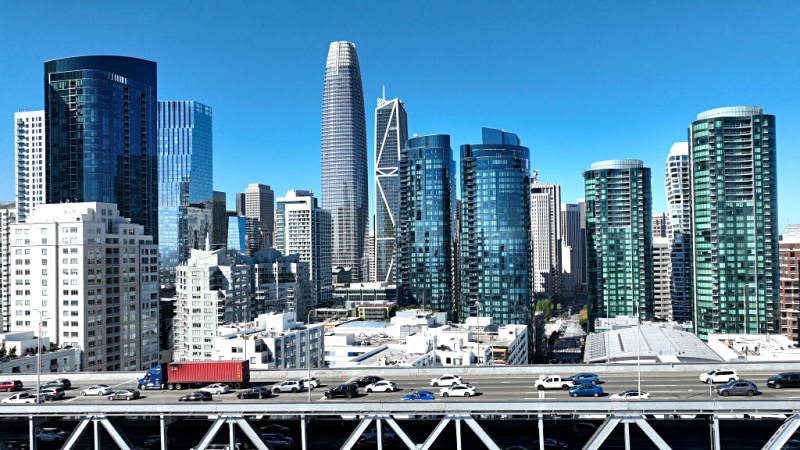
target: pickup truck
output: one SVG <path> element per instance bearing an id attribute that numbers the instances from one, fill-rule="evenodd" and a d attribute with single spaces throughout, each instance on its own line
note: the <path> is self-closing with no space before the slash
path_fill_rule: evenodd
<path id="1" fill-rule="evenodd" d="M 567 390 L 575 386 L 575 384 L 573 381 L 565 379 L 557 375 L 551 375 L 546 377 L 542 376 L 535 382 L 535 386 L 537 390 L 556 389 L 560 389 Z"/>
<path id="2" fill-rule="evenodd" d="M 2 403 L 37 403 L 37 397 L 35 394 L 27 392 L 20 392 L 15 394 L 10 397 L 2 399 Z M 43 403 L 47 400 L 45 394 L 39 393 L 38 396 L 38 403 Z"/>

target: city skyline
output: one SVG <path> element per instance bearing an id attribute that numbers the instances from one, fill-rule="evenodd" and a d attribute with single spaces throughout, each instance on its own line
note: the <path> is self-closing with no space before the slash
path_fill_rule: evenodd
<path id="1" fill-rule="evenodd" d="M 632 5 L 626 2 L 565 8 L 555 5 L 449 7 L 450 3 L 404 8 L 395 19 L 413 29 L 431 31 L 423 37 L 380 32 L 381 5 L 345 6 L 317 11 L 308 5 L 293 5 L 277 14 L 269 5 L 232 11 L 232 27 L 212 22 L 213 4 L 201 2 L 192 12 L 170 4 L 139 13 L 149 18 L 132 36 L 119 33 L 114 18 L 122 14 L 121 6 L 104 7 L 105 21 L 86 14 L 87 4 L 56 18 L 46 14 L 52 3 L 4 7 L 2 34 L 7 42 L 17 42 L 21 31 L 57 29 L 55 20 L 68 20 L 90 31 L 88 36 L 51 36 L 46 32 L 24 45 L 7 49 L 9 58 L 0 63 L 0 79 L 7 88 L 0 103 L 8 118 L 20 108 L 42 109 L 41 66 L 44 61 L 83 54 L 114 54 L 156 61 L 159 69 L 159 99 L 194 99 L 215 108 L 215 190 L 228 192 L 228 201 L 248 183 L 269 184 L 279 196 L 292 189 L 309 189 L 319 196 L 319 111 L 324 71 L 319 65 L 331 40 L 353 41 L 359 50 L 367 106 L 387 87 L 387 96 L 403 98 L 409 111 L 409 135 L 451 134 L 453 147 L 480 140 L 477 131 L 483 126 L 511 129 L 528 139 L 531 150 L 531 169 L 537 169 L 541 182 L 561 184 L 563 203 L 573 203 L 583 197 L 581 173 L 598 159 L 641 158 L 647 167 L 661 168 L 673 142 L 686 141 L 686 127 L 700 111 L 734 105 L 759 105 L 777 116 L 778 144 L 779 227 L 800 219 L 794 193 L 800 185 L 792 174 L 800 169 L 800 162 L 789 157 L 800 142 L 800 117 L 796 110 L 798 93 L 791 74 L 797 73 L 797 62 L 785 57 L 794 51 L 793 30 L 800 8 L 791 2 L 777 2 L 755 8 L 711 2 L 700 5 Z M 738 18 L 745 13 L 761 38 L 737 43 L 737 52 L 752 55 L 746 60 L 729 61 L 725 52 L 699 51 L 698 42 L 708 35 L 736 38 Z M 13 128 L 0 128 L 0 199 L 13 200 Z M 667 211 L 660 173 L 653 181 L 653 211 Z M 490 50 L 496 59 L 515 61 L 504 67 L 477 67 L 475 60 Z M 405 59 L 430 61 L 430 70 L 415 70 Z M 236 72 L 237 83 L 214 83 L 225 72 Z M 248 43 L 248 53 L 226 51 L 230 44 Z M 367 142 L 374 142 L 372 114 L 367 114 Z M 198 23 L 213 25 L 201 36 L 189 32 Z M 462 31 L 478 23 L 487 24 L 485 34 Z M 370 179 L 370 205 L 374 205 L 374 183 Z M 368 145 L 368 161 L 371 167 L 375 150 Z M 452 19 L 432 26 L 444 14 Z M 712 24 L 703 17 L 715 16 Z M 571 155 L 566 165 L 562 155 Z"/>

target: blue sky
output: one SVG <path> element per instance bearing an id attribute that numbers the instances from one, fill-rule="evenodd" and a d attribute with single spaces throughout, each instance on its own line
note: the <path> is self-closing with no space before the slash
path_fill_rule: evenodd
<path id="1" fill-rule="evenodd" d="M 157 61 L 160 100 L 196 100 L 214 107 L 214 187 L 227 193 L 232 208 L 232 194 L 255 182 L 269 184 L 280 197 L 289 189 L 311 189 L 320 194 L 320 113 L 325 60 L 330 40 L 349 40 L 356 44 L 361 66 L 368 128 L 369 160 L 373 160 L 374 103 L 385 84 L 387 98 L 398 97 L 406 103 L 410 134 L 451 134 L 456 162 L 459 144 L 479 142 L 482 125 L 515 131 L 531 150 L 531 166 L 539 171 L 539 181 L 561 183 L 563 202 L 583 197 L 582 171 L 599 159 L 640 158 L 653 172 L 654 211 L 665 211 L 663 180 L 665 158 L 673 142 L 686 140 L 687 128 L 700 111 L 723 106 L 756 105 L 777 116 L 777 133 L 780 225 L 800 222 L 800 93 L 797 82 L 800 77 L 800 2 L 792 1 L 588 1 L 459 1 L 258 2 L 157 2 L 60 1 L 4 2 L 0 7 L 0 111 L 4 112 L 6 126 L 0 126 L 0 200 L 13 200 L 13 113 L 22 107 L 43 108 L 43 61 L 62 57 L 91 54 L 118 54 Z"/>

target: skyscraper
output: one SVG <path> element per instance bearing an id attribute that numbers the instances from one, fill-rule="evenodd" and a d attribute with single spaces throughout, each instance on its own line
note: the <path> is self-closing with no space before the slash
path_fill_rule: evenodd
<path id="1" fill-rule="evenodd" d="M 667 160 L 665 182 L 668 210 L 667 236 L 670 241 L 670 295 L 672 307 L 672 317 L 675 321 L 682 322 L 692 321 L 692 292 L 691 209 L 691 195 L 689 150 L 687 142 L 680 142 L 672 145 Z"/>
<path id="2" fill-rule="evenodd" d="M 797 345 L 800 341 L 800 325 L 798 321 L 800 317 L 800 224 L 789 224 L 784 229 L 780 243 L 780 290 L 781 312 L 781 333 Z"/>
<path id="3" fill-rule="evenodd" d="M 561 214 L 562 234 L 561 238 L 562 244 L 562 295 L 569 299 L 573 299 L 580 290 L 582 275 L 582 270 L 585 263 L 585 244 L 583 238 L 583 229 L 581 226 L 581 211 L 577 204 L 561 204 Z"/>
<path id="4" fill-rule="evenodd" d="M 375 280 L 395 284 L 396 280 L 396 263 L 397 218 L 399 203 L 399 180 L 398 175 L 401 150 L 408 139 L 407 118 L 404 104 L 398 99 L 388 101 L 384 98 L 379 98 L 375 111 L 375 215 Z"/>
<path id="5" fill-rule="evenodd" d="M 520 145 L 519 139 L 515 134 L 483 127 L 483 145 L 461 145 L 461 199 L 462 203 L 461 238 L 461 309 L 462 321 L 471 316 L 491 316 L 499 324 L 531 324 L 530 261 L 529 149 Z"/>
<path id="6" fill-rule="evenodd" d="M 673 320 L 670 293 L 670 263 L 669 240 L 667 237 L 658 236 L 654 232 L 653 243 L 653 291 L 654 313 L 655 317 L 662 320 Z"/>
<path id="7" fill-rule="evenodd" d="M 260 232 L 260 236 L 261 248 L 268 248 L 273 246 L 274 240 L 274 192 L 268 185 L 256 184 L 250 184 L 245 191 L 245 217 L 257 219 Z"/>
<path id="8" fill-rule="evenodd" d="M 668 224 L 669 222 L 668 217 L 668 213 L 664 212 L 655 212 L 652 216 L 652 232 L 654 237 L 667 237 Z"/>
<path id="9" fill-rule="evenodd" d="M 212 212 L 204 207 L 213 197 L 213 185 L 212 108 L 198 102 L 190 101 L 158 101 L 159 208 L 159 272 L 162 287 L 173 288 L 175 283 L 175 268 L 188 260 L 190 248 L 202 249 L 212 226 Z"/>
<path id="10" fill-rule="evenodd" d="M 123 56 L 80 56 L 44 62 L 45 138 L 48 165 L 47 184 L 47 203 L 76 202 L 104 202 L 117 204 L 120 215 L 144 226 L 144 233 L 158 240 L 158 175 L 157 110 L 157 75 L 155 62 Z"/>
<path id="11" fill-rule="evenodd" d="M 363 271 L 367 264 L 367 237 L 369 222 L 366 128 L 363 94 L 359 63 L 354 43 L 341 41 L 331 43 L 327 58 L 323 92 L 321 138 L 321 206 L 331 212 L 332 224 L 332 266 L 352 268 L 354 280 L 364 280 L 369 273 Z"/>
<path id="12" fill-rule="evenodd" d="M 17 214 L 17 221 L 24 222 L 27 216 L 37 205 L 45 203 L 47 188 L 47 173 L 45 135 L 45 116 L 44 111 L 21 111 L 14 114 L 15 126 L 15 187 Z"/>
<path id="13" fill-rule="evenodd" d="M 307 262 L 310 266 L 310 278 L 314 286 L 315 304 L 319 306 L 330 304 L 333 294 L 331 263 L 331 216 L 329 211 L 319 208 L 316 199 L 311 191 L 299 190 L 288 191 L 285 197 L 278 198 L 276 212 L 276 235 L 275 248 L 285 255 L 298 254 L 301 262 Z"/>
<path id="14" fill-rule="evenodd" d="M 753 106 L 736 106 L 714 109 L 700 113 L 689 129 L 689 148 L 691 165 L 694 322 L 695 331 L 702 340 L 710 333 L 747 333 L 762 334 L 779 332 L 779 268 L 775 117 L 763 113 L 761 108 Z"/>
<path id="15" fill-rule="evenodd" d="M 402 152 L 399 173 L 400 200 L 397 212 L 398 300 L 401 305 L 415 304 L 438 311 L 447 312 L 450 320 L 455 320 L 453 281 L 453 255 L 455 207 L 455 166 L 449 135 L 431 135 L 411 138 Z"/>
<path id="16" fill-rule="evenodd" d="M 561 241 L 560 185 L 534 182 L 530 186 L 531 239 L 532 256 L 531 260 L 532 288 L 532 295 L 548 298 L 557 302 L 561 297 Z"/>
<path id="17" fill-rule="evenodd" d="M 234 195 L 236 208 L 235 211 L 237 215 L 242 216 L 246 216 L 246 193 L 236 193 Z"/>
<path id="18" fill-rule="evenodd" d="M 634 316 L 643 320 L 652 320 L 654 316 L 653 292 L 651 171 L 639 160 L 611 160 L 593 163 L 588 171 L 584 172 L 586 213 L 588 306 L 589 326 L 593 329 L 595 319 L 599 317 Z"/>

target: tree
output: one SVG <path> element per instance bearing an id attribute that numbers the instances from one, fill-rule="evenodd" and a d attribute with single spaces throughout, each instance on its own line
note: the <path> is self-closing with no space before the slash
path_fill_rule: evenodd
<path id="1" fill-rule="evenodd" d="M 584 306 L 579 313 L 579 320 L 581 327 L 585 330 L 586 330 L 588 323 L 588 310 L 586 306 Z"/>
<path id="2" fill-rule="evenodd" d="M 551 317 L 553 309 L 553 305 L 551 299 L 545 299 L 536 303 L 536 311 L 542 312 L 544 314 L 545 320 L 549 320 Z"/>
<path id="3" fill-rule="evenodd" d="M 16 358 L 17 356 L 17 349 L 16 347 L 12 347 L 8 352 L 8 357 L 11 358 Z"/>
<path id="4" fill-rule="evenodd" d="M 2 358 L 6 357 L 7 353 L 7 351 L 5 346 L 4 344 L 1 348 L 0 346 L 0 358 Z"/>

